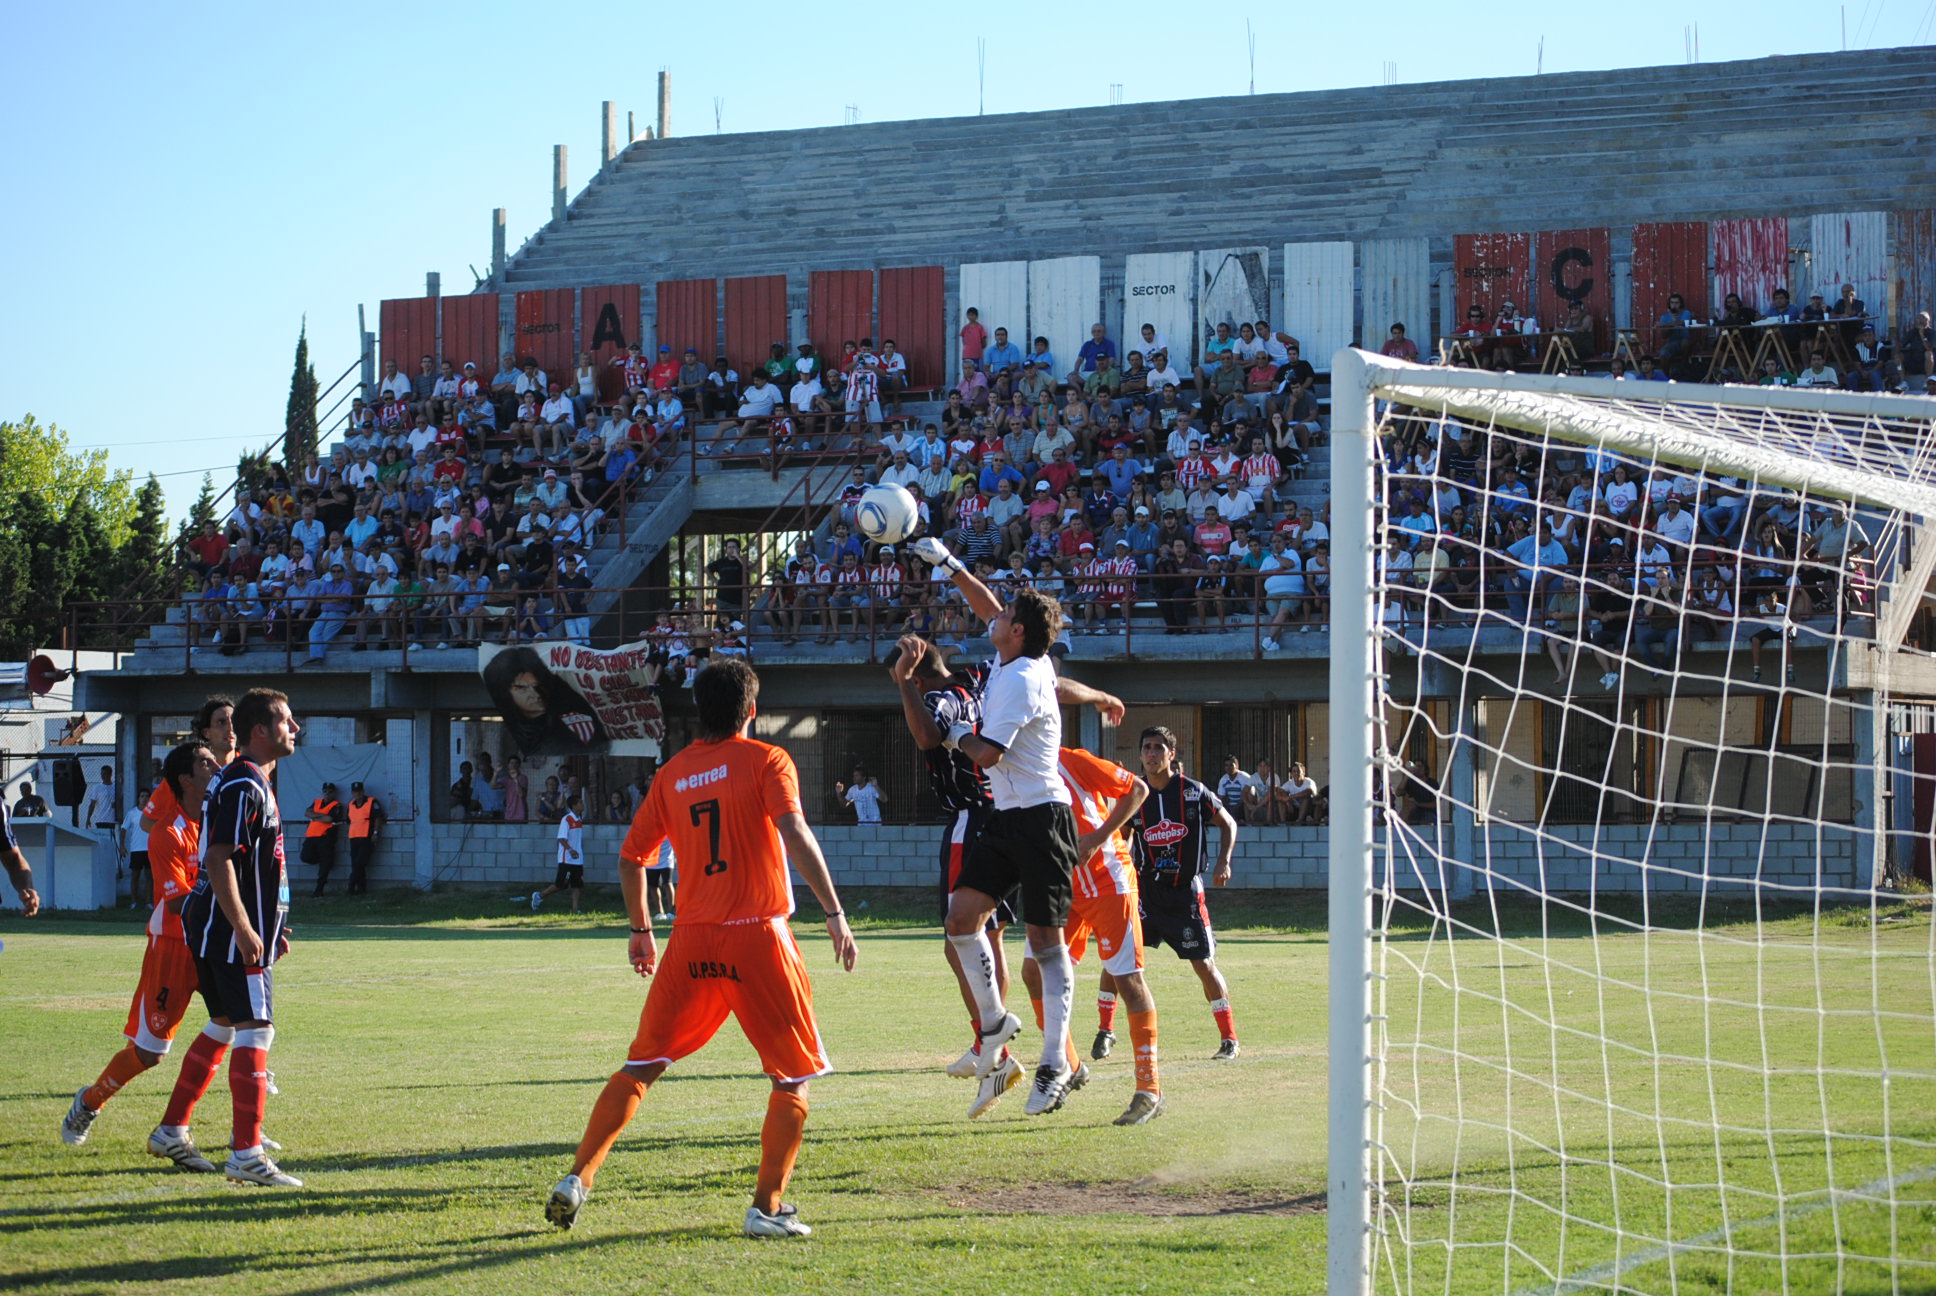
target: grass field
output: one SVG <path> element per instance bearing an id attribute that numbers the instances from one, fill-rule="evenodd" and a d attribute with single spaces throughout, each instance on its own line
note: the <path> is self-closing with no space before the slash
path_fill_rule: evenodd
<path id="1" fill-rule="evenodd" d="M 0 1288 L 39 1291 L 407 1291 L 948 1292 L 1323 1291 L 1326 942 L 1317 901 L 1219 896 L 1224 963 L 1246 1049 L 1237 1063 L 1209 1063 L 1217 1036 L 1193 976 L 1165 952 L 1153 958 L 1170 1112 L 1149 1127 L 1112 1127 L 1132 1088 L 1124 1049 L 1057 1115 L 1023 1118 L 1018 1093 L 979 1122 L 964 1119 L 970 1088 L 939 1071 L 962 1048 L 965 1023 L 934 930 L 918 907 L 880 896 L 861 922 L 861 967 L 840 975 L 816 923 L 799 925 L 836 1074 L 815 1082 L 807 1143 L 790 1194 L 817 1231 L 808 1241 L 759 1244 L 737 1236 L 753 1175 L 766 1087 L 735 1027 L 657 1086 L 613 1155 L 575 1231 L 561 1235 L 541 1220 L 543 1196 L 565 1170 L 593 1097 L 629 1042 L 645 985 L 626 968 L 616 914 L 533 915 L 480 896 L 401 896 L 298 905 L 295 950 L 278 971 L 277 1083 L 267 1122 L 304 1190 L 269 1193 L 175 1172 L 142 1149 L 175 1072 L 170 1060 L 109 1104 L 85 1148 L 62 1147 L 55 1130 L 69 1100 L 115 1050 L 142 943 L 133 915 L 0 920 Z M 1896 1253 L 1936 1266 L 1936 1180 L 1901 1183 L 1895 1212 L 1842 1200 L 1765 1227 L 1777 1171 L 1788 1196 L 1818 1181 L 1845 1188 L 1935 1164 L 1936 1089 L 1926 910 L 1828 927 L 1824 958 L 1802 917 L 1768 924 L 1747 944 L 1748 914 L 1711 916 L 1707 929 L 1590 940 L 1587 926 L 1530 910 L 1505 916 L 1506 943 L 1460 940 L 1404 925 L 1393 940 L 1386 1008 L 1395 1042 L 1383 1139 L 1413 1187 L 1395 1181 L 1381 1289 L 1403 1274 L 1418 1290 L 1498 1292 L 1616 1262 L 1652 1238 L 1699 1239 L 1722 1225 L 1746 1248 Z M 1783 1273 L 1750 1257 L 1733 1266 L 1714 1242 L 1623 1272 L 1624 1290 L 1784 1290 Z M 1634 1045 L 1652 1039 L 1675 1059 L 1755 1053 L 1766 1040 L 1786 1060 L 1811 1062 L 1824 1046 L 1844 1072 L 1799 1092 L 1744 1070 L 1642 1060 Z M 1801 974 L 1827 968 L 1832 997 L 1871 993 L 1868 950 L 1886 951 L 1900 1019 L 1812 1012 Z M 1788 1290 L 1891 1290 L 1884 1269 L 1827 1262 L 1790 1268 Z M 1794 1013 L 1699 1012 L 1675 994 L 1706 984 L 1711 1003 L 1758 994 Z M 219 1079 L 196 1124 L 205 1147 L 221 1143 L 229 1104 Z M 1890 1101 L 1858 1079 L 1885 1052 L 1900 1075 Z M 1894 1290 L 1936 1288 L 1936 1269 L 1912 1268 Z M 1087 975 L 1076 1013 L 1082 1043 L 1094 1029 Z M 1872 1136 L 1886 1121 L 1900 1139 L 1890 1163 Z M 1787 1135 L 1752 1134 L 1766 1113 Z"/>

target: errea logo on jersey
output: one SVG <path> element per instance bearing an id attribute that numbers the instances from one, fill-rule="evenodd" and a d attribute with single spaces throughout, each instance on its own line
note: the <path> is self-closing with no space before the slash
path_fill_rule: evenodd
<path id="1" fill-rule="evenodd" d="M 1145 829 L 1144 838 L 1149 845 L 1157 847 L 1167 847 L 1179 843 L 1188 836 L 1188 828 L 1184 824 L 1165 819 Z"/>
<path id="2" fill-rule="evenodd" d="M 724 780 L 728 773 L 726 765 L 721 765 L 712 769 L 676 780 L 674 785 L 675 791 L 682 793 L 690 789 L 701 788 Z"/>

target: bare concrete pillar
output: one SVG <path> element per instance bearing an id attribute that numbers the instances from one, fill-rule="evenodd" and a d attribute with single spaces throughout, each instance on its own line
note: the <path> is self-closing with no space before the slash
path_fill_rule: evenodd
<path id="1" fill-rule="evenodd" d="M 638 138 L 634 113 L 628 110 L 626 117 L 626 141 L 628 145 Z"/>
<path id="2" fill-rule="evenodd" d="M 565 144 L 554 145 L 552 220 L 562 222 L 566 218 L 568 178 L 568 150 Z"/>
<path id="3" fill-rule="evenodd" d="M 602 157 L 601 166 L 609 165 L 618 152 L 617 128 L 617 110 L 614 101 L 603 101 L 601 115 Z"/>
<path id="4" fill-rule="evenodd" d="M 493 209 L 492 224 L 492 274 L 494 278 L 503 275 L 507 258 L 507 213 L 505 208 Z"/>
<path id="5" fill-rule="evenodd" d="M 657 138 L 664 139 L 670 137 L 671 89 L 670 70 L 660 70 L 658 77 L 658 113 Z"/>

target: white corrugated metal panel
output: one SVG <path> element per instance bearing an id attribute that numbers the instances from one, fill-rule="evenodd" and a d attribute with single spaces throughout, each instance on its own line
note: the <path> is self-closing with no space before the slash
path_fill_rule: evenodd
<path id="1" fill-rule="evenodd" d="M 1362 301 L 1361 344 L 1372 351 L 1381 348 L 1393 323 L 1402 323 L 1424 357 L 1434 352 L 1430 317 L 1431 283 L 1429 241 L 1424 238 L 1402 239 L 1368 240 L 1359 247 Z"/>
<path id="2" fill-rule="evenodd" d="M 977 308 L 980 323 L 988 333 L 987 345 L 992 347 L 995 329 L 1007 328 L 1010 342 L 1026 351 L 1028 311 L 1028 263 L 1023 261 L 988 263 L 966 263 L 959 266 L 959 310 L 956 324 L 957 336 L 951 344 L 959 355 L 958 330 L 966 323 L 966 309 Z"/>
<path id="3" fill-rule="evenodd" d="M 1193 366 L 1202 355 L 1203 343 L 1214 336 L 1217 323 L 1229 323 L 1234 336 L 1239 323 L 1271 318 L 1268 270 L 1268 248 L 1260 247 L 1211 249 L 1199 251 L 1197 268 L 1198 312 L 1194 351 L 1188 362 Z M 1173 355 L 1174 366 L 1183 370 L 1185 366 Z"/>
<path id="4" fill-rule="evenodd" d="M 1455 269 L 1448 267 L 1440 271 L 1438 278 L 1438 329 L 1429 349 L 1421 340 L 1420 349 L 1422 355 L 1429 351 L 1432 355 L 1437 355 L 1437 338 L 1452 335 L 1460 325 L 1460 306 L 1457 293 L 1457 273 Z"/>
<path id="5" fill-rule="evenodd" d="M 1054 378 L 1060 382 L 1074 367 L 1079 348 L 1089 339 L 1092 326 L 1101 321 L 1100 256 L 1078 256 L 1028 262 L 1029 306 L 1029 337 L 1019 343 L 1025 355 L 1032 353 L 1032 339 L 1037 336 L 1047 337 L 1055 362 Z"/>
<path id="6" fill-rule="evenodd" d="M 1809 293 L 1820 292 L 1830 307 L 1839 299 L 1842 284 L 1852 284 L 1872 315 L 1880 315 L 1886 307 L 1888 284 L 1886 250 L 1887 216 L 1881 212 L 1849 212 L 1814 215 L 1810 219 L 1810 265 L 1806 275 Z"/>
<path id="7" fill-rule="evenodd" d="M 1353 344 L 1356 291 L 1354 244 L 1348 241 L 1309 242 L 1284 245 L 1283 306 L 1274 323 L 1278 329 L 1298 338 L 1302 348 L 1302 358 L 1324 373 L 1329 371 L 1334 353 Z"/>
<path id="8" fill-rule="evenodd" d="M 1121 327 L 1116 336 L 1120 355 L 1126 358 L 1129 350 L 1149 351 L 1141 332 L 1143 324 L 1150 324 L 1172 350 L 1172 363 L 1180 369 L 1187 366 L 1187 358 L 1195 328 L 1195 253 L 1186 252 L 1131 254 L 1126 256 Z"/>

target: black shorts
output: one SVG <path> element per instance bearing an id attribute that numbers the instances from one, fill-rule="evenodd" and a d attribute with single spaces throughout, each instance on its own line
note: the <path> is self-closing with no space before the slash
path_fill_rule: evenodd
<path id="1" fill-rule="evenodd" d="M 253 968 L 241 963 L 194 955 L 201 994 L 210 1017 L 225 1020 L 232 1024 L 252 1021 L 273 1024 L 273 968 Z"/>
<path id="2" fill-rule="evenodd" d="M 554 879 L 553 886 L 560 889 L 582 889 L 584 884 L 584 865 L 570 865 L 560 861 Z"/>
<path id="3" fill-rule="evenodd" d="M 981 834 L 966 855 L 955 885 L 970 888 L 994 897 L 1004 897 L 1020 883 L 1022 917 L 1028 924 L 1058 928 L 1066 925 L 1072 902 L 1072 873 L 1078 859 L 1076 827 L 1070 806 L 1060 802 L 1048 802 L 1016 809 L 991 811 Z"/>
<path id="4" fill-rule="evenodd" d="M 148 871 L 151 867 L 148 850 L 136 850 L 130 852 L 129 861 L 130 873 L 140 873 Z"/>
<path id="5" fill-rule="evenodd" d="M 1215 938 L 1204 891 L 1195 887 L 1181 888 L 1158 884 L 1138 886 L 1143 944 L 1147 947 L 1168 944 L 1180 959 L 1195 961 L 1215 958 Z"/>
<path id="6" fill-rule="evenodd" d="M 671 882 L 674 870 L 672 866 L 653 866 L 645 870 L 647 880 L 663 884 L 667 884 Z"/>
<path id="7" fill-rule="evenodd" d="M 979 809 L 956 811 L 942 839 L 939 858 L 939 903 L 941 916 L 945 921 L 964 861 L 983 830 L 993 807 L 983 807 Z M 987 926 L 990 931 L 1013 924 L 1017 920 L 1015 892 L 1011 891 L 998 899 L 996 909 Z"/>

